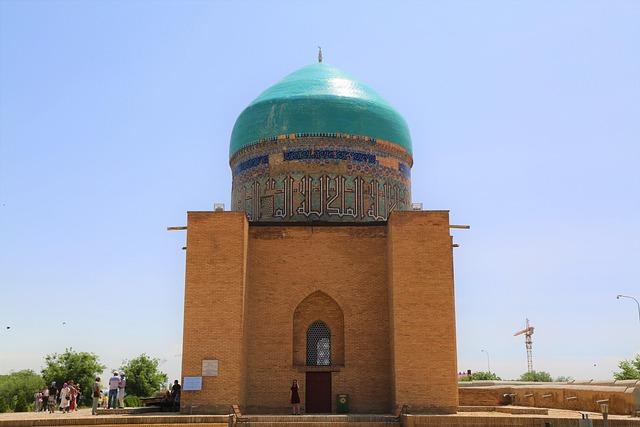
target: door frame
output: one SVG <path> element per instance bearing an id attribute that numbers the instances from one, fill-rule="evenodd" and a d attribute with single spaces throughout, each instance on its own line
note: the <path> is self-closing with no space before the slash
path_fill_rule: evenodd
<path id="1" fill-rule="evenodd" d="M 329 414 L 333 413 L 332 397 L 333 395 L 332 372 L 323 370 L 324 371 L 307 371 L 305 374 L 305 413 L 308 414 L 314 413 L 317 414 L 329 413 Z M 313 392 L 310 387 L 310 383 L 309 378 L 310 374 L 312 377 L 313 375 L 324 376 L 328 379 L 328 396 L 325 398 L 329 399 L 324 403 L 328 404 L 328 411 L 310 412 L 308 407 L 309 397 Z"/>

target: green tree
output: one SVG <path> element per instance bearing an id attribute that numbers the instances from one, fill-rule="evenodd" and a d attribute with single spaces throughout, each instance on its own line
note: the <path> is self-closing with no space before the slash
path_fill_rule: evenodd
<path id="1" fill-rule="evenodd" d="M 496 375 L 495 373 L 483 371 L 479 371 L 471 374 L 470 376 L 468 375 L 461 378 L 460 381 L 477 381 L 488 380 L 501 381 L 501 378 Z"/>
<path id="2" fill-rule="evenodd" d="M 23 370 L 21 371 L 13 372 L 7 375 L 0 375 L 0 412 L 14 411 L 19 412 L 24 412 L 34 408 L 34 395 L 44 387 L 45 383 L 41 376 L 30 370 Z"/>
<path id="3" fill-rule="evenodd" d="M 143 353 L 139 356 L 133 359 L 124 361 L 121 370 L 125 373 L 126 379 L 126 393 L 140 397 L 147 397 L 151 396 L 161 388 L 162 384 L 166 383 L 168 379 L 167 375 L 159 370 L 159 359 L 150 357 Z"/>
<path id="4" fill-rule="evenodd" d="M 551 376 L 548 372 L 542 371 L 533 371 L 527 372 L 522 374 L 519 379 L 520 381 L 533 382 L 552 382 L 553 380 Z"/>
<path id="5" fill-rule="evenodd" d="M 55 353 L 45 356 L 45 366 L 42 370 L 42 376 L 49 385 L 54 380 L 59 388 L 63 383 L 72 380 L 81 387 L 82 402 L 88 404 L 91 400 L 91 389 L 96 376 L 102 373 L 106 366 L 99 363 L 99 358 L 95 353 L 81 352 L 76 352 L 71 348 L 67 348 L 64 353 L 60 354 Z"/>
<path id="6" fill-rule="evenodd" d="M 614 373 L 614 379 L 618 380 L 633 379 L 640 379 L 640 354 L 637 354 L 634 359 L 620 361 L 618 367 L 622 370 Z"/>
<path id="7" fill-rule="evenodd" d="M 570 382 L 574 380 L 574 378 L 570 376 L 559 376 L 553 381 L 558 382 Z"/>

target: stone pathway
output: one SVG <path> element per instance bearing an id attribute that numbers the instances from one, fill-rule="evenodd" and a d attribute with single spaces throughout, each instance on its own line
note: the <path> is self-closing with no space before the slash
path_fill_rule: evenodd
<path id="1" fill-rule="evenodd" d="M 91 416 L 91 409 L 81 409 L 73 413 L 65 414 L 58 412 L 53 414 L 43 413 L 8 413 L 0 414 L 0 427 L 60 426 L 64 425 L 85 426 L 91 425 L 104 427 L 108 425 L 129 426 L 165 426 L 178 427 L 189 424 L 205 427 L 227 427 L 226 416 L 198 415 L 182 415 L 170 412 L 135 414 L 114 414 Z M 461 412 L 457 414 L 434 416 L 413 416 L 416 426 L 424 425 L 443 426 L 463 426 L 468 424 L 465 420 L 469 420 L 470 425 L 477 425 L 478 421 L 484 419 L 483 425 L 502 426 L 506 422 L 510 425 L 528 425 L 533 422 L 538 423 L 542 420 L 553 419 L 558 421 L 565 420 L 580 419 L 580 412 L 568 410 L 549 409 L 548 415 L 534 414 L 522 414 L 514 415 L 507 413 L 491 411 L 483 411 L 479 407 L 478 410 Z M 271 416 L 249 415 L 248 418 L 253 418 L 254 423 L 266 426 L 267 424 L 282 425 L 282 421 L 297 421 L 302 424 L 313 425 L 312 418 L 319 418 L 323 416 L 302 416 L 295 420 L 293 416 Z M 627 426 L 640 427 L 640 418 L 620 415 L 610 415 L 612 427 L 619 426 Z M 594 424 L 602 422 L 602 415 L 597 413 L 589 413 L 589 417 L 594 420 Z M 504 418 L 513 418 L 511 424 Z M 353 421 L 364 416 L 355 416 Z M 335 415 L 326 419 L 339 418 Z M 276 422 L 271 423 L 272 419 Z"/>

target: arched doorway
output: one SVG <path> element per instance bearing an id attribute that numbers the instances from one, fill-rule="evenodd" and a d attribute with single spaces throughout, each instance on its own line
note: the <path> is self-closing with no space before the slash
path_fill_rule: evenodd
<path id="1" fill-rule="evenodd" d="M 342 310 L 336 301 L 324 292 L 316 291 L 305 298 L 295 309 L 293 319 L 293 364 L 305 372 L 304 397 L 304 405 L 306 413 L 332 413 L 332 371 L 339 370 L 344 364 L 344 316 Z"/>

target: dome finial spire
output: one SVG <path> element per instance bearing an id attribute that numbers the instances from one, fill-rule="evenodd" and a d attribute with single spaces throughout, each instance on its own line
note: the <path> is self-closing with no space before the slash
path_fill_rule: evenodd
<path id="1" fill-rule="evenodd" d="M 319 45 L 318 47 L 318 63 L 322 63 L 323 61 L 322 49 Z"/>

